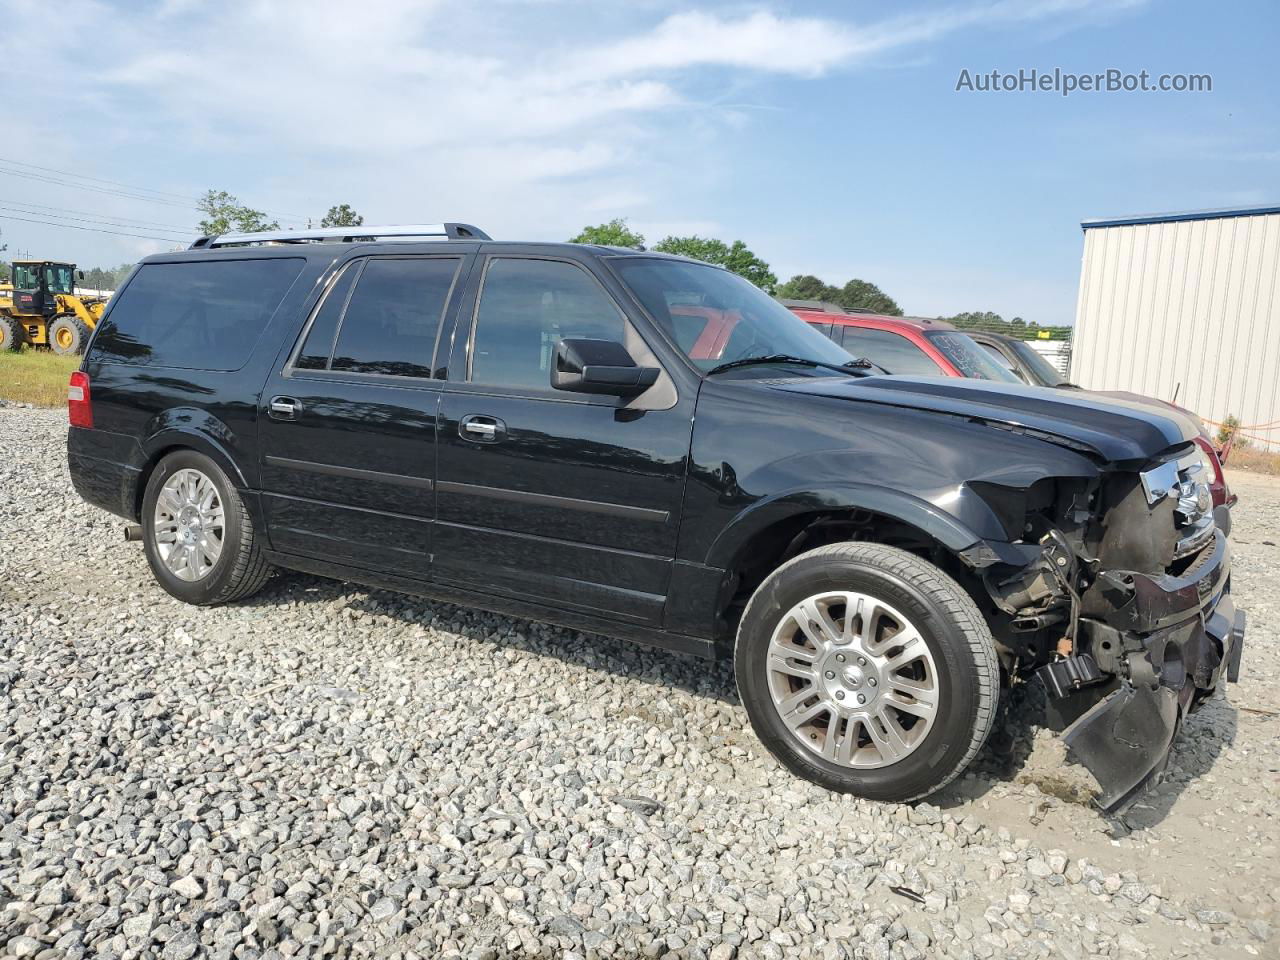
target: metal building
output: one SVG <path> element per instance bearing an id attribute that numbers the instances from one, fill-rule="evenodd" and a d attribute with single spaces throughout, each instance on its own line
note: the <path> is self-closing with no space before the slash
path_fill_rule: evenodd
<path id="1" fill-rule="evenodd" d="M 1219 424 L 1230 414 L 1238 418 L 1244 433 L 1280 448 L 1280 207 L 1199 211 L 1083 221 L 1084 247 L 1071 361 L 1071 378 L 1085 388 L 1130 391 L 1174 401 Z"/>

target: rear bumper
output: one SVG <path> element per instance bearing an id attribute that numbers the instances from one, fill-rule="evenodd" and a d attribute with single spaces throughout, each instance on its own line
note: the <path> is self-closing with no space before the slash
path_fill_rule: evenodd
<path id="1" fill-rule="evenodd" d="M 1187 573 L 1178 577 L 1115 571 L 1101 577 L 1085 598 L 1086 615 L 1081 621 L 1082 647 L 1099 667 L 1092 684 L 1055 698 L 1051 707 L 1066 726 L 1063 736 L 1070 758 L 1088 768 L 1103 789 L 1097 802 L 1107 812 L 1121 811 L 1164 771 L 1173 741 L 1183 719 L 1224 682 L 1238 680 L 1247 620 L 1230 595 L 1230 550 L 1225 534 L 1218 530 L 1214 542 Z"/>

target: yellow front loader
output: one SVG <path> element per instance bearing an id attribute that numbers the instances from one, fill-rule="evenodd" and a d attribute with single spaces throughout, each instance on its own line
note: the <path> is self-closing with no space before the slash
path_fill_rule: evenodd
<path id="1" fill-rule="evenodd" d="M 74 264 L 40 260 L 16 260 L 12 265 L 11 281 L 0 284 L 0 350 L 18 350 L 24 342 L 36 347 L 47 347 L 57 354 L 77 355 L 82 353 L 91 333 L 105 310 L 107 298 L 78 295 L 75 289 L 76 278 L 83 279 L 83 274 L 76 271 Z"/>

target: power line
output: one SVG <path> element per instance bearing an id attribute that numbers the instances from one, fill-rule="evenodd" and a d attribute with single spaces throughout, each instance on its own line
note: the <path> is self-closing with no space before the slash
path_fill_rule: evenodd
<path id="1" fill-rule="evenodd" d="M 83 226 L 19 217 L 8 214 L 0 214 L 0 220 L 23 222 L 103 233 L 138 238 L 160 240 L 179 243 L 187 243 L 187 238 L 179 238 L 131 233 L 97 227 Z"/>
<path id="2" fill-rule="evenodd" d="M 135 229 L 156 229 L 141 225 L 120 222 L 109 219 L 94 217 L 87 218 L 70 216 L 63 214 L 45 213 L 14 207 L 0 205 L 0 211 L 36 216 L 52 217 L 56 221 L 66 220 L 103 226 L 120 227 Z M 185 229 L 175 227 L 175 231 Z"/>
<path id="3" fill-rule="evenodd" d="M 0 157 L 0 162 L 27 168 L 100 183 L 113 185 L 138 192 L 145 192 L 193 202 L 192 198 L 186 195 L 165 191 L 156 190 L 152 188 L 135 186 L 119 181 L 80 174 L 69 171 L 46 167 L 12 159 Z"/>
<path id="4" fill-rule="evenodd" d="M 34 208 L 36 209 L 20 212 L 29 212 L 39 214 L 50 212 L 57 214 L 79 214 L 106 223 L 123 226 L 139 226 L 148 228 L 171 229 L 182 231 L 187 231 L 188 227 L 169 223 L 165 223 L 111 215 L 104 217 L 89 211 L 85 211 L 72 208 L 64 208 L 8 199 L 0 197 L 0 204 L 10 204 L 20 207 Z"/>
<path id="5" fill-rule="evenodd" d="M 122 182 L 92 177 L 21 162 L 0 158 L 1 163 L 33 169 L 7 169 L 0 166 L 0 174 L 22 178 L 32 181 L 73 188 L 125 199 L 187 209 L 198 209 L 198 199 L 175 193 L 130 185 Z M 265 214 L 290 220 L 306 220 L 306 216 L 274 210 L 262 210 Z M 114 186 L 96 186 L 90 183 L 77 183 L 64 177 L 70 177 L 76 180 L 86 180 Z"/>

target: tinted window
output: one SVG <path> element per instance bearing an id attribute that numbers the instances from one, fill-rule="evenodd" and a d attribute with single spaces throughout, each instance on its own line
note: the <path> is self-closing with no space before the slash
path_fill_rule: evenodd
<path id="1" fill-rule="evenodd" d="M 352 263 L 347 266 L 331 287 L 316 313 L 306 339 L 294 363 L 296 369 L 327 369 L 334 342 L 338 323 L 355 278 L 359 271 L 360 263 Z"/>
<path id="2" fill-rule="evenodd" d="M 588 338 L 625 342 L 624 321 L 615 305 L 596 282 L 583 269 L 565 262 L 503 258 L 489 262 L 477 312 L 471 359 L 471 381 L 480 383 L 537 390 L 550 390 L 550 368 L 556 344 L 561 338 Z"/>
<path id="3" fill-rule="evenodd" d="M 437 332 L 459 261 L 453 258 L 421 258 L 407 259 L 373 258 L 365 262 L 340 324 L 331 370 L 361 373 L 421 377 L 429 377 Z"/>
<path id="4" fill-rule="evenodd" d="M 806 321 L 815 329 L 827 337 L 834 340 L 838 339 L 833 330 L 833 323 L 819 323 L 810 321 Z"/>
<path id="5" fill-rule="evenodd" d="M 109 321 L 94 340 L 93 357 L 172 367 L 219 370 L 236 370 L 246 362 L 262 331 L 305 264 L 302 258 L 280 259 L 216 260 L 147 264 L 140 267 L 111 309 Z"/>
<path id="6" fill-rule="evenodd" d="M 915 375 L 936 376 L 943 375 L 942 369 L 922 350 L 905 337 L 888 331 L 846 325 L 843 329 L 843 344 L 846 350 L 855 357 L 868 359 L 895 375 Z"/>

